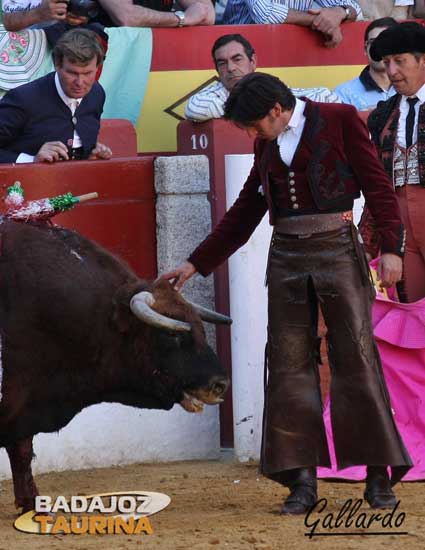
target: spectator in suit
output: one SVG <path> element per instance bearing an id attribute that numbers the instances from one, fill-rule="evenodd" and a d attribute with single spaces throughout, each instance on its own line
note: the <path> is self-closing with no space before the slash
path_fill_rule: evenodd
<path id="1" fill-rule="evenodd" d="M 255 71 L 257 64 L 257 58 L 254 48 L 246 38 L 239 34 L 230 34 L 219 37 L 214 44 L 211 53 L 220 80 L 201 90 L 190 98 L 186 107 L 185 115 L 188 119 L 199 122 L 222 117 L 224 113 L 224 104 L 227 99 L 232 88 L 242 77 Z M 297 96 L 304 96 L 314 101 L 336 103 L 341 101 L 337 95 L 326 88 L 312 88 L 308 89 L 298 88 L 292 88 L 292 92 Z"/>
<path id="2" fill-rule="evenodd" d="M 394 26 L 398 24 L 396 20 L 390 17 L 386 17 L 372 21 L 366 29 L 364 37 L 364 43 L 365 53 L 368 59 L 368 64 L 362 71 L 359 76 L 336 87 L 335 91 L 341 98 L 344 102 L 354 105 L 358 110 L 370 110 L 376 107 L 378 101 L 386 100 L 396 93 L 387 74 L 383 61 L 374 61 L 370 55 L 370 48 L 374 41 L 386 28 Z"/>
<path id="3" fill-rule="evenodd" d="M 60 39 L 54 49 L 53 53 L 55 72 L 9 91 L 0 102 L 0 163 L 55 162 L 59 160 L 96 159 L 109 159 L 112 154 L 110 148 L 97 142 L 101 116 L 105 99 L 105 92 L 96 80 L 97 67 L 103 60 L 103 51 L 94 33 L 86 29 L 77 28 L 65 33 Z"/>

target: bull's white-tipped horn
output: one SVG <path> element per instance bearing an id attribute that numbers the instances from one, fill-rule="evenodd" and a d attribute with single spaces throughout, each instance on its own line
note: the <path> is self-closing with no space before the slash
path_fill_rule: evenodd
<path id="1" fill-rule="evenodd" d="M 186 299 L 185 299 L 197 312 L 201 318 L 204 321 L 216 324 L 232 324 L 232 320 L 229 316 L 224 315 L 200 305 L 192 302 Z"/>
<path id="2" fill-rule="evenodd" d="M 188 323 L 170 318 L 159 313 L 152 309 L 155 301 L 153 295 L 149 292 L 144 291 L 136 294 L 130 299 L 130 309 L 139 319 L 147 324 L 158 328 L 167 329 L 173 331 L 190 331 L 192 326 Z"/>

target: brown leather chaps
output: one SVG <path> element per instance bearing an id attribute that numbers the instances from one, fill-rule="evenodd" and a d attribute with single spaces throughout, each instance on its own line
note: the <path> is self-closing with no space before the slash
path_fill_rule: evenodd
<path id="1" fill-rule="evenodd" d="M 411 461 L 395 424 L 379 356 L 372 333 L 371 308 L 375 293 L 370 281 L 368 266 L 354 225 L 348 222 L 333 230 L 301 236 L 282 233 L 277 223 L 272 239 L 267 273 L 269 318 L 267 354 L 268 372 L 264 415 L 261 470 L 265 476 L 284 482 L 285 471 L 297 468 L 321 465 L 330 466 L 330 460 L 323 419 L 316 351 L 318 303 L 327 326 L 328 354 L 331 371 L 331 418 L 338 469 L 354 465 L 390 465 L 392 469 L 392 483 L 397 483 L 411 466 Z"/>

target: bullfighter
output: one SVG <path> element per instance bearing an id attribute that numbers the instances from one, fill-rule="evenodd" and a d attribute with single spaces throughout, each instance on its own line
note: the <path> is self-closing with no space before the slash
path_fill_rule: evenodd
<path id="1" fill-rule="evenodd" d="M 246 242 L 267 211 L 274 230 L 270 247 L 267 273 L 268 295 L 268 378 L 264 416 L 261 468 L 264 475 L 288 487 L 291 491 L 281 510 L 282 514 L 303 514 L 318 500 L 316 466 L 329 466 L 330 460 L 323 420 L 319 381 L 315 350 L 317 309 L 320 305 L 328 330 L 329 357 L 332 375 L 331 392 L 333 433 L 338 467 L 343 468 L 356 464 L 367 464 L 365 498 L 372 508 L 389 508 L 397 504 L 392 488 L 412 465 L 394 421 L 380 360 L 372 335 L 371 306 L 374 296 L 364 252 L 352 221 L 353 201 L 362 191 L 375 218 L 382 238 L 382 254 L 378 273 L 384 285 L 391 286 L 401 278 L 403 231 L 396 196 L 371 143 L 365 126 L 352 106 L 318 103 L 296 98 L 285 84 L 275 77 L 262 73 L 253 73 L 243 78 L 232 90 L 225 106 L 225 117 L 256 138 L 254 166 L 237 200 L 214 230 L 179 267 L 163 275 L 179 288 L 196 272 L 206 276 Z M 390 481 L 388 466 L 393 470 Z"/>
<path id="2" fill-rule="evenodd" d="M 369 118 L 368 123 L 372 138 L 376 145 L 385 170 L 394 184 L 397 198 L 406 232 L 406 250 L 403 263 L 403 279 L 405 295 L 405 301 L 413 302 L 425 297 L 425 227 L 423 221 L 425 209 L 425 30 L 422 25 L 414 22 L 408 22 L 384 30 L 371 46 L 370 54 L 375 61 L 383 60 L 389 78 L 398 94 L 384 102 L 380 102 Z M 370 210 L 365 210 L 359 227 L 368 253 L 372 258 L 379 253 L 380 242 Z"/>

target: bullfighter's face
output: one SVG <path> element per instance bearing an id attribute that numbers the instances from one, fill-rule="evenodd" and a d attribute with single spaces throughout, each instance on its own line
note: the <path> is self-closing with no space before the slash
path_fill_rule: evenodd
<path id="1" fill-rule="evenodd" d="M 411 53 L 401 53 L 403 54 L 386 55 L 383 59 L 388 76 L 392 84 L 398 93 L 407 96 L 413 96 L 422 87 L 425 82 L 425 54 L 415 55 Z"/>
<path id="2" fill-rule="evenodd" d="M 96 79 L 97 67 L 97 58 L 95 57 L 89 62 L 83 65 L 81 64 L 72 62 L 65 57 L 63 60 L 61 65 L 57 64 L 55 68 L 58 75 L 61 86 L 65 94 L 70 98 L 77 99 L 82 98 L 89 93 Z"/>
<path id="3" fill-rule="evenodd" d="M 237 124 L 238 127 L 245 130 L 250 137 L 255 138 L 265 139 L 269 141 L 272 141 L 278 137 L 287 127 L 292 116 L 293 110 L 284 110 L 280 104 L 276 103 L 274 107 L 270 111 L 264 118 L 244 124 Z"/>

